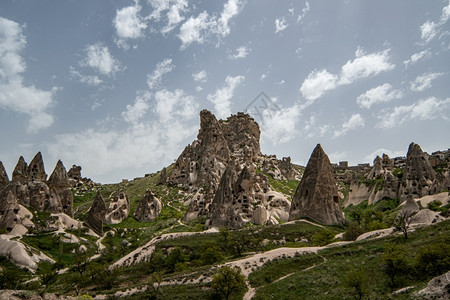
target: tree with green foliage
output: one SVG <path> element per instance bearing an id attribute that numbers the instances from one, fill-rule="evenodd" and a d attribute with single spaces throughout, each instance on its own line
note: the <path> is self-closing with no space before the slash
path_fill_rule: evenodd
<path id="1" fill-rule="evenodd" d="M 395 280 L 398 275 L 404 274 L 408 269 L 407 259 L 406 254 L 406 248 L 402 245 L 388 243 L 385 247 L 384 252 L 382 257 L 383 261 L 383 270 L 389 277 L 391 281 L 391 285 L 395 287 Z"/>
<path id="2" fill-rule="evenodd" d="M 76 248 L 75 255 L 72 267 L 72 270 L 79 273 L 81 277 L 83 275 L 87 268 L 89 261 L 89 255 L 84 251 L 79 248 Z"/>
<path id="3" fill-rule="evenodd" d="M 354 289 L 357 295 L 358 299 L 362 299 L 363 296 L 366 290 L 367 278 L 367 277 L 363 268 L 354 268 L 349 271 L 345 274 L 344 281 L 345 286 L 349 288 Z"/>
<path id="4" fill-rule="evenodd" d="M 415 268 L 419 275 L 430 275 L 434 276 L 443 274 L 449 270 L 450 270 L 450 244 L 443 242 L 432 244 L 425 247 L 420 248 L 415 258 Z"/>
<path id="5" fill-rule="evenodd" d="M 210 265 L 219 262 L 221 262 L 224 258 L 222 254 L 221 248 L 213 244 L 211 245 L 205 245 L 201 251 L 200 258 L 201 260 L 203 265 Z"/>
<path id="6" fill-rule="evenodd" d="M 223 266 L 215 273 L 212 279 L 211 287 L 220 295 L 227 299 L 232 295 L 235 295 L 244 292 L 246 288 L 245 278 L 241 271 L 238 267 L 231 268 L 230 266 Z"/>
<path id="7" fill-rule="evenodd" d="M 150 273 L 158 272 L 162 270 L 164 268 L 165 264 L 165 257 L 163 253 L 159 250 L 157 250 L 153 252 L 150 258 Z"/>
<path id="8" fill-rule="evenodd" d="M 414 213 L 408 212 L 400 212 L 396 218 L 394 222 L 394 226 L 397 230 L 402 232 L 406 240 L 408 237 L 408 230 L 413 217 Z"/>
<path id="9" fill-rule="evenodd" d="M 353 241 L 357 239 L 357 237 L 363 233 L 364 233 L 364 229 L 357 223 L 356 222 L 352 222 L 347 228 L 344 233 L 344 239 L 348 241 Z"/>
<path id="10" fill-rule="evenodd" d="M 335 234 L 331 231 L 327 229 L 322 229 L 311 236 L 311 241 L 316 245 L 320 246 L 324 246 L 332 242 L 334 238 Z"/>
<path id="11" fill-rule="evenodd" d="M 183 265 L 182 264 L 186 262 L 187 258 L 183 251 L 180 247 L 175 247 L 175 248 L 171 250 L 168 256 L 167 255 L 166 263 L 165 263 L 170 272 L 181 271 L 180 269 L 183 269 Z"/>

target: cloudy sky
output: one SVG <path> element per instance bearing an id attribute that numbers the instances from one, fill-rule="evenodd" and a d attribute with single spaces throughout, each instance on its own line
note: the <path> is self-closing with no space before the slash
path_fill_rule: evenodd
<path id="1" fill-rule="evenodd" d="M 0 5 L 0 157 L 10 176 L 20 154 L 29 162 L 38 150 L 43 153 L 47 173 L 51 173 L 58 158 L 62 159 L 67 169 L 73 164 L 82 165 L 82 174 L 98 182 L 115 182 L 157 171 L 173 162 L 185 147 L 195 139 L 199 126 L 199 110 L 207 108 L 220 119 L 246 109 L 259 122 L 262 132 L 262 153 L 292 157 L 294 162 L 305 165 L 315 144 L 321 143 L 333 162 L 346 159 L 352 164 L 373 161 L 375 155 L 385 152 L 392 156 L 405 155 L 410 142 L 415 141 L 427 152 L 450 148 L 450 5 L 449 0 L 424 1 L 420 0 L 378 1 L 333 0 L 307 1 L 231 0 L 221 1 L 165 0 L 117 1 L 39 1 L 1 0 Z"/>

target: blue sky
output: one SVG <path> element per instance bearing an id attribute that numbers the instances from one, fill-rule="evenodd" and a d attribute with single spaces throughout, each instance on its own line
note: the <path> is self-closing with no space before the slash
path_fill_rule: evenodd
<path id="1" fill-rule="evenodd" d="M 37 151 L 42 151 L 48 174 L 52 171 L 58 159 L 62 159 L 67 169 L 73 164 L 82 165 L 84 175 L 102 183 L 115 182 L 157 171 L 175 160 L 187 144 L 194 140 L 199 127 L 198 112 L 206 107 L 220 118 L 245 110 L 260 92 L 267 94 L 275 104 L 254 114 L 258 101 L 248 110 L 260 125 L 262 133 L 261 142 L 263 153 L 292 157 L 294 162 L 305 164 L 314 146 L 320 142 L 333 162 L 346 159 L 351 163 L 372 162 L 376 154 L 405 155 L 410 142 L 419 143 L 426 152 L 449 148 L 450 68 L 450 0 L 422 1 L 417 0 L 381 1 L 279 1 L 257 0 L 200 1 L 180 0 L 104 1 L 37 1 L 3 0 L 0 5 L 0 157 L 10 176 L 20 154 L 29 162 Z"/>

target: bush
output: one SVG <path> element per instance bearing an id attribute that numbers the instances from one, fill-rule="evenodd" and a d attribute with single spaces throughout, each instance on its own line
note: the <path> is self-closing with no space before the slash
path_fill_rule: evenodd
<path id="1" fill-rule="evenodd" d="M 419 249 L 418 253 L 415 258 L 415 268 L 417 272 L 421 275 L 440 275 L 446 273 L 450 268 L 450 245 L 442 242 L 434 244 Z"/>
<path id="2" fill-rule="evenodd" d="M 389 277 L 391 281 L 391 285 L 395 287 L 395 280 L 398 275 L 404 274 L 408 269 L 407 261 L 406 256 L 406 249 L 404 246 L 392 244 L 387 243 L 385 247 L 383 257 L 383 270 Z"/>
<path id="3" fill-rule="evenodd" d="M 347 228 L 344 233 L 344 239 L 348 241 L 353 241 L 357 239 L 357 237 L 363 233 L 364 233 L 364 231 L 362 227 L 355 222 L 352 222 Z"/>
<path id="4" fill-rule="evenodd" d="M 367 280 L 365 272 L 362 268 L 358 268 L 356 269 L 352 269 L 348 272 L 346 274 L 344 278 L 344 283 L 346 287 L 354 289 L 358 297 L 358 299 L 362 299 L 366 289 Z"/>
<path id="5" fill-rule="evenodd" d="M 324 229 L 317 232 L 313 235 L 311 237 L 311 241 L 316 245 L 320 246 L 324 246 L 332 242 L 334 238 L 335 234 L 331 231 L 327 229 Z"/>
<path id="6" fill-rule="evenodd" d="M 212 279 L 211 287 L 220 295 L 221 295 L 227 299 L 232 295 L 238 294 L 243 292 L 246 288 L 245 278 L 240 269 L 237 267 L 232 268 L 228 266 L 223 266 L 215 273 Z"/>

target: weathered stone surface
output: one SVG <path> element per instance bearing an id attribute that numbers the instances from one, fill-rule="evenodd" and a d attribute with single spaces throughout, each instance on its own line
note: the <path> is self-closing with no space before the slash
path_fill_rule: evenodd
<path id="1" fill-rule="evenodd" d="M 158 183 L 156 184 L 161 185 L 166 184 L 167 180 L 167 171 L 165 167 L 161 170 L 160 174 L 160 178 L 159 176 Z"/>
<path id="2" fill-rule="evenodd" d="M 130 209 L 129 205 L 129 201 L 127 197 L 124 193 L 120 192 L 119 192 L 117 196 L 111 201 L 105 215 L 104 223 L 109 225 L 113 224 L 117 224 L 121 222 L 126 218 L 128 217 Z"/>
<path id="3" fill-rule="evenodd" d="M 11 191 L 8 191 L 6 195 L 6 197 L 1 197 L 0 200 L 0 215 L 4 214 L 6 211 L 11 210 L 15 211 L 17 214 L 20 208 L 16 197 Z"/>
<path id="4" fill-rule="evenodd" d="M 0 190 L 6 186 L 9 182 L 9 179 L 5 169 L 2 162 L 0 160 Z"/>
<path id="5" fill-rule="evenodd" d="M 334 176 L 329 159 L 319 143 L 314 150 L 309 160 L 303 176 L 293 198 L 289 217 L 290 221 L 302 218 L 309 218 L 326 225 L 342 224 L 345 221 L 339 205 L 339 198 Z"/>
<path id="6" fill-rule="evenodd" d="M 427 287 L 415 293 L 418 298 L 426 300 L 445 300 L 450 299 L 450 270 L 448 272 L 442 275 L 436 277 L 430 280 Z"/>
<path id="7" fill-rule="evenodd" d="M 97 192 L 93 203 L 90 209 L 87 214 L 85 222 L 86 226 L 90 228 L 96 233 L 101 236 L 103 235 L 103 221 L 105 216 L 106 210 L 105 202 L 104 202 L 103 198 L 100 193 L 101 192 Z"/>
<path id="8" fill-rule="evenodd" d="M 15 214 L 13 210 L 8 210 L 1 216 L 0 221 L 0 229 L 4 229 L 7 231 L 11 231 L 14 227 L 16 224 L 20 223 L 20 218 Z"/>
<path id="9" fill-rule="evenodd" d="M 58 161 L 52 174 L 51 174 L 47 183 L 50 189 L 54 189 L 54 190 L 59 198 L 60 204 L 62 207 L 62 212 L 70 216 L 73 216 L 73 195 L 70 188 L 71 184 L 70 183 L 69 177 L 63 164 L 61 160 Z"/>
<path id="10" fill-rule="evenodd" d="M 414 198 L 419 198 L 432 193 L 432 184 L 436 178 L 436 174 L 428 161 L 428 159 L 418 144 L 411 143 L 408 150 L 405 168 L 399 191 L 399 198 L 403 203 L 410 195 Z"/>
<path id="11" fill-rule="evenodd" d="M 399 213 L 400 216 L 411 216 L 416 213 L 420 211 L 420 207 L 412 197 L 409 197 L 406 201 L 401 210 Z"/>
<path id="12" fill-rule="evenodd" d="M 32 160 L 29 165 L 27 171 L 29 180 L 45 182 L 47 178 L 47 174 L 45 172 L 44 164 L 41 152 L 38 152 Z"/>
<path id="13" fill-rule="evenodd" d="M 23 156 L 20 156 L 20 157 L 13 172 L 12 179 L 12 181 L 22 181 L 27 180 L 28 176 L 28 168 L 27 164 L 24 159 Z"/>
<path id="14" fill-rule="evenodd" d="M 383 161 L 381 157 L 377 155 L 373 163 L 374 165 L 368 177 L 370 179 L 374 179 L 381 178 L 384 172 L 382 163 Z"/>
<path id="15" fill-rule="evenodd" d="M 18 215 L 20 208 L 16 198 L 14 194 L 9 190 L 5 198 L 0 198 L 0 229 L 4 229 L 8 231 L 12 230 L 16 224 L 21 224 L 21 219 L 19 215 Z"/>
<path id="16" fill-rule="evenodd" d="M 147 190 L 135 211 L 134 216 L 138 221 L 143 222 L 148 222 L 154 220 L 160 213 L 162 208 L 162 204 L 160 200 L 149 190 Z"/>

